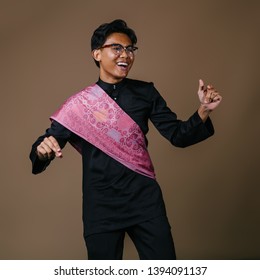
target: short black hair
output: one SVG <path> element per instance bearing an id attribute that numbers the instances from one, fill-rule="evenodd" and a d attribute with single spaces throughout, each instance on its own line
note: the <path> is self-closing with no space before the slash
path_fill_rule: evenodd
<path id="1" fill-rule="evenodd" d="M 122 33 L 127 35 L 130 39 L 134 46 L 137 42 L 137 37 L 135 33 L 132 29 L 128 27 L 125 21 L 121 19 L 117 19 L 109 23 L 105 23 L 99 26 L 94 32 L 91 38 L 91 49 L 92 51 L 101 47 L 105 42 L 108 36 L 112 34 L 113 33 Z M 99 67 L 99 62 L 95 60 L 94 60 L 97 66 Z"/>

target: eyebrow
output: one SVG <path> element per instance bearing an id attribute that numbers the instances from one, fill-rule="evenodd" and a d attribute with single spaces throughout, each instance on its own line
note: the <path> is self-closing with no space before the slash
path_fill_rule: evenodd
<path id="1" fill-rule="evenodd" d="M 112 43 L 110 44 L 104 44 L 107 45 L 119 45 L 127 48 L 128 47 L 133 47 L 133 44 L 132 44 L 125 46 L 119 43 Z"/>

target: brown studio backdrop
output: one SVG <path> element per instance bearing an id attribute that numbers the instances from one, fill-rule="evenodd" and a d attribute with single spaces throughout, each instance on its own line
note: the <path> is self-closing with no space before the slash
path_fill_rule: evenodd
<path id="1" fill-rule="evenodd" d="M 212 115 L 216 131 L 215 136 L 203 143 L 184 149 L 174 148 L 150 125 L 149 148 L 164 195 L 179 259 L 256 259 L 260 258 L 259 227 L 259 82 L 259 18 L 260 5 L 258 1 L 135 1 L 128 2 L 116 1 L 58 1 L 36 0 L 17 1 L 1 1 L 0 27 L 1 89 L 1 136 L 0 259 L 86 259 L 86 254 L 82 234 L 81 207 L 81 158 L 68 144 L 64 151 L 64 159 L 54 161 L 45 173 L 35 176 L 31 174 L 31 165 L 28 158 L 31 144 L 49 125 L 48 117 L 68 96 L 97 80 L 98 71 L 90 56 L 89 41 L 93 31 L 99 24 L 123 17 L 137 33 L 139 50 L 130 77 L 154 82 L 157 88 L 180 118 L 185 119 L 196 110 L 199 104 L 196 95 L 199 77 L 213 84 L 223 93 L 223 103 Z M 137 254 L 131 241 L 127 238 L 125 244 L 125 259 L 136 259 Z"/>

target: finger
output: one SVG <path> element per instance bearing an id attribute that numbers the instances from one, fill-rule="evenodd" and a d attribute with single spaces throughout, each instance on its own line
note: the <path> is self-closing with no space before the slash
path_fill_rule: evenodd
<path id="1" fill-rule="evenodd" d="M 210 103 L 211 101 L 211 92 L 210 91 L 206 91 L 205 94 L 205 100 L 204 98 L 205 103 Z"/>
<path id="2" fill-rule="evenodd" d="M 59 145 L 57 140 L 52 136 L 51 135 L 48 139 L 51 141 L 56 150 L 57 151 L 61 151 L 61 149 Z"/>
<path id="3" fill-rule="evenodd" d="M 55 143 L 53 139 L 52 141 L 51 135 L 50 137 L 45 137 L 43 143 L 48 146 L 51 150 L 56 151 Z"/>
<path id="4" fill-rule="evenodd" d="M 222 98 L 219 94 L 215 96 L 212 100 L 212 102 L 217 102 L 222 100 Z"/>
<path id="5" fill-rule="evenodd" d="M 214 91 L 211 92 L 211 99 L 213 99 L 217 96 L 219 96 L 219 92 L 214 90 Z"/>
<path id="6" fill-rule="evenodd" d="M 42 153 L 45 158 L 51 159 L 53 158 L 55 153 L 48 144 L 47 144 L 43 141 L 40 146 L 41 150 L 42 148 Z"/>
<path id="7" fill-rule="evenodd" d="M 54 152 L 56 157 L 62 157 L 61 149 L 57 141 L 53 136 L 49 136 L 44 139 L 44 144 L 45 144 Z"/>
<path id="8" fill-rule="evenodd" d="M 40 160 L 46 160 L 52 158 L 54 153 L 50 150 L 49 149 L 49 148 L 45 146 L 46 145 L 42 143 L 37 147 L 36 152 Z"/>
<path id="9" fill-rule="evenodd" d="M 42 159 L 46 159 L 47 157 L 47 153 L 45 149 L 40 145 L 39 145 L 36 150 L 36 152 L 39 158 Z"/>
<path id="10" fill-rule="evenodd" d="M 215 99 L 216 96 L 220 96 L 219 92 L 215 89 L 214 88 L 210 90 L 209 89 L 211 96 L 210 97 L 212 100 Z"/>
<path id="11" fill-rule="evenodd" d="M 56 157 L 60 157 L 61 159 L 62 155 L 62 151 L 57 140 L 52 136 L 51 136 L 48 138 L 49 140 L 52 144 L 54 148 L 55 154 Z"/>
<path id="12" fill-rule="evenodd" d="M 203 91 L 204 89 L 204 83 L 202 79 L 199 79 L 199 91 Z"/>

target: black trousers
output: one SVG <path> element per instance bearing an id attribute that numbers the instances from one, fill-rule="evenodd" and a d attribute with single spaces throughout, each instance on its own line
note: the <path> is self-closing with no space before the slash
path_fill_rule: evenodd
<path id="1" fill-rule="evenodd" d="M 172 260 L 176 259 L 174 244 L 169 223 L 166 216 L 160 216 L 160 217 L 123 229 L 111 232 L 99 233 L 85 237 L 85 240 L 88 252 L 88 260 L 121 260 L 123 255 L 125 232 L 129 235 L 133 242 L 138 252 L 140 260 Z"/>

